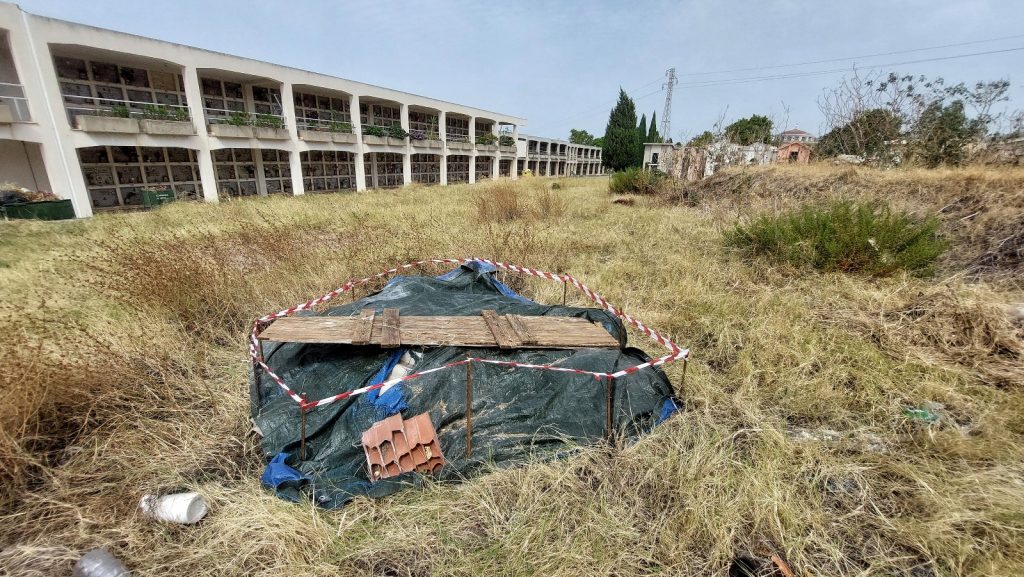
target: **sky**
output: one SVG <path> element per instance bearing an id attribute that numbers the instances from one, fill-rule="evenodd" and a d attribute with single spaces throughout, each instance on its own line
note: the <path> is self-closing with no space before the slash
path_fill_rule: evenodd
<path id="1" fill-rule="evenodd" d="M 636 101 L 638 114 L 663 116 L 665 70 L 675 66 L 680 81 L 673 95 L 671 137 L 684 142 L 724 118 L 726 122 L 758 113 L 772 117 L 778 130 L 796 127 L 819 135 L 825 127 L 817 102 L 823 90 L 834 85 L 853 67 L 945 78 L 949 82 L 1010 79 L 1010 102 L 998 104 L 998 110 L 1024 109 L 1024 50 L 917 63 L 913 61 L 1024 47 L 1024 1 L 1012 0 L 831 0 L 633 1 L 616 3 L 608 0 L 498 2 L 494 1 L 296 0 L 289 2 L 185 0 L 157 4 L 133 0 L 20 0 L 18 4 L 29 12 L 286 65 L 527 118 L 522 133 L 565 139 L 572 127 L 602 135 L 621 86 Z M 750 81 L 754 77 L 832 70 L 829 74 Z M 867 55 L 936 47 L 946 48 L 872 57 Z M 708 86 L 695 83 L 729 79 L 746 81 Z M 779 66 L 833 59 L 847 60 L 788 67 Z"/>

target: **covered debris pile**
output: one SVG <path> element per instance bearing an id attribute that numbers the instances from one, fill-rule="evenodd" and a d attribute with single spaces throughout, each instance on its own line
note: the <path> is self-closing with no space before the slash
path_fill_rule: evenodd
<path id="1" fill-rule="evenodd" d="M 364 434 L 378 422 L 398 414 L 408 421 L 424 413 L 429 416 L 444 463 L 435 474 L 440 479 L 461 479 L 490 464 L 507 466 L 538 452 L 553 455 L 573 446 L 593 443 L 607 435 L 609 390 L 612 431 L 617 435 L 636 437 L 676 410 L 666 375 L 659 368 L 647 368 L 613 380 L 590 375 L 475 362 L 438 371 L 306 411 L 303 449 L 303 420 L 300 408 L 265 372 L 257 370 L 251 384 L 251 415 L 263 435 L 262 448 L 271 463 L 262 479 L 283 497 L 296 500 L 304 491 L 320 506 L 337 508 L 358 495 L 379 496 L 390 494 L 418 478 L 415 470 L 384 478 L 371 474 L 363 444 Z M 560 349 L 532 348 L 477 348 L 448 346 L 384 348 L 374 345 L 263 342 L 266 362 L 294 391 L 314 400 L 471 358 L 479 358 L 611 373 L 651 360 L 642 350 L 626 347 L 626 333 L 620 320 L 604 309 L 540 305 L 513 292 L 495 278 L 493 266 L 473 260 L 440 277 L 404 276 L 394 277 L 381 291 L 356 301 L 323 311 L 324 316 L 353 317 L 365 310 L 397 309 L 402 316 L 479 316 L 490 309 L 501 315 L 577 317 L 599 324 L 619 343 L 619 347 Z M 471 450 L 467 452 L 467 392 L 471 395 Z"/>

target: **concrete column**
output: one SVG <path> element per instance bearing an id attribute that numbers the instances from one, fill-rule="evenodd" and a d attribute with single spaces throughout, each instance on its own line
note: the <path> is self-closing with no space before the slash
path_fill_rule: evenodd
<path id="1" fill-rule="evenodd" d="M 469 120 L 468 127 L 469 141 L 472 147 L 472 148 L 469 154 L 469 165 L 468 182 L 471 184 L 475 183 L 475 164 L 477 152 L 475 141 L 475 117 L 470 117 Z"/>
<path id="2" fill-rule="evenodd" d="M 514 125 L 512 135 L 514 145 L 517 152 L 513 156 L 510 169 L 510 177 L 513 181 L 518 179 L 518 125 Z"/>
<path id="3" fill-rule="evenodd" d="M 290 173 L 293 191 L 293 195 L 304 195 L 304 184 L 302 172 L 301 152 L 296 149 L 296 150 L 289 151 L 289 161 Z"/>
<path id="4" fill-rule="evenodd" d="M 378 158 L 376 154 L 371 153 L 371 172 L 370 179 L 368 183 L 368 187 L 377 188 L 379 187 L 378 172 Z"/>
<path id="5" fill-rule="evenodd" d="M 492 155 L 491 170 L 491 178 L 496 179 L 500 176 L 500 162 L 501 156 L 500 145 L 498 145 L 499 150 Z M 498 122 L 492 123 L 492 129 L 491 131 L 497 138 L 498 134 Z"/>
<path id="6" fill-rule="evenodd" d="M 440 184 L 443 186 L 448 184 L 447 177 L 447 162 L 448 152 L 446 140 L 446 112 L 440 110 L 438 117 L 438 133 L 442 143 L 442 147 L 440 155 Z"/>
<path id="7" fill-rule="evenodd" d="M 213 148 L 207 135 L 207 128 L 202 96 L 197 69 L 193 66 L 186 66 L 183 70 L 184 86 L 190 114 L 198 135 L 196 152 L 198 159 L 198 165 L 204 201 L 217 202 L 219 197 L 216 177 L 211 152 Z"/>
<path id="8" fill-rule="evenodd" d="M 297 121 L 295 111 L 293 86 L 289 83 L 282 83 L 281 90 L 282 114 L 285 118 L 285 122 L 290 136 L 289 164 L 293 195 L 303 195 L 305 191 L 302 175 L 300 153 L 297 146 L 298 142 Z"/>
<path id="9" fill-rule="evenodd" d="M 366 177 L 364 163 L 364 149 L 359 111 L 359 97 L 355 95 L 350 95 L 350 120 L 353 132 L 357 137 L 355 158 L 354 161 L 355 165 L 356 191 L 362 191 L 366 190 Z"/>
<path id="10" fill-rule="evenodd" d="M 266 186 L 266 182 L 262 157 L 262 150 L 250 148 L 250 152 L 253 157 L 253 163 L 255 167 L 255 175 L 257 187 L 257 192 L 259 196 L 267 196 L 269 193 Z"/>
<path id="11" fill-rule="evenodd" d="M 403 156 L 403 185 L 408 187 L 412 182 L 411 162 L 412 148 L 412 142 L 411 138 L 407 138 L 405 142 L 405 150 Z M 400 120 L 403 130 L 408 132 L 410 127 L 409 112 L 409 108 L 407 104 L 401 102 L 400 107 Z"/>
<path id="12" fill-rule="evenodd" d="M 18 74 L 18 81 L 22 83 L 33 122 L 38 124 L 40 149 L 51 190 L 60 197 L 71 200 L 76 216 L 80 218 L 93 216 L 91 200 L 72 137 L 71 128 L 66 115 L 57 77 L 50 55 L 49 45 L 43 40 L 38 40 L 33 36 L 28 17 L 13 4 L 0 3 L 0 20 L 9 33 L 8 37 L 12 58 Z M 16 25 L 19 20 L 23 27 Z"/>

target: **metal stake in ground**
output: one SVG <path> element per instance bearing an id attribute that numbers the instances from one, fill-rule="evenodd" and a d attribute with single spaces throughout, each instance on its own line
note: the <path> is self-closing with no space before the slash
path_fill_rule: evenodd
<path id="1" fill-rule="evenodd" d="M 466 448 L 467 458 L 471 457 L 472 453 L 472 446 L 471 442 L 472 430 L 472 374 L 471 370 L 472 366 L 472 362 L 467 362 L 466 365 Z"/>
<path id="2" fill-rule="evenodd" d="M 607 430 L 607 439 L 611 441 L 613 434 L 613 385 L 614 379 L 607 376 L 606 395 Z"/>
<path id="3" fill-rule="evenodd" d="M 300 405 L 300 460 L 305 460 L 306 456 L 306 432 L 307 410 L 305 406 L 306 399 L 306 395 L 304 392 L 301 396 L 303 401 Z"/>
<path id="4" fill-rule="evenodd" d="M 686 397 L 686 391 L 685 387 L 686 377 L 688 365 L 688 360 L 684 359 L 683 362 L 683 367 L 681 379 L 680 384 L 680 396 L 685 403 Z"/>
<path id="5" fill-rule="evenodd" d="M 566 278 L 562 274 L 560 270 L 557 275 L 562 278 L 563 284 L 563 296 L 562 303 L 564 307 L 566 305 L 567 297 L 567 288 L 568 282 Z"/>

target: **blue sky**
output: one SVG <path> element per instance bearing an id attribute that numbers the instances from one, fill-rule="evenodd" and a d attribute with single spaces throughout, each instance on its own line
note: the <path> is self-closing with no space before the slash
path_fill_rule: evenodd
<path id="1" fill-rule="evenodd" d="M 306 1 L 284 2 L 183 0 L 157 5 L 136 0 L 92 0 L 88 1 L 22 0 L 18 4 L 30 12 L 302 68 L 528 118 L 527 134 L 566 138 L 571 127 L 602 134 L 620 85 L 637 100 L 638 112 L 663 114 L 664 94 L 660 89 L 665 70 L 674 65 L 680 77 L 672 113 L 672 137 L 680 141 L 711 127 L 724 111 L 727 121 L 755 113 L 771 115 L 777 123 L 818 133 L 823 125 L 816 101 L 824 88 L 835 84 L 842 74 L 698 87 L 691 85 L 697 80 L 737 78 L 852 67 L 852 61 L 701 76 L 691 74 L 840 58 L 1024 35 L 1024 2 L 988 0 L 829 1 L 757 0 L 667 2 L 661 0 L 553 2 L 433 1 Z M 1024 50 L 968 58 L 886 67 L 898 71 L 969 82 L 1009 78 L 1011 100 L 999 108 L 1024 109 Z M 860 67 L 1024 46 L 1023 36 L 1014 39 L 857 60 Z"/>

